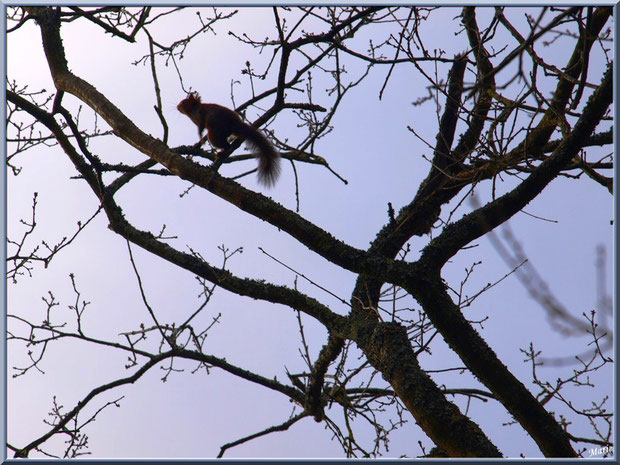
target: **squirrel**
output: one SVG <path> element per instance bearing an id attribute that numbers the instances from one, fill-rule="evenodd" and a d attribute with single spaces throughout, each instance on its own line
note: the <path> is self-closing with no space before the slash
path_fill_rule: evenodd
<path id="1" fill-rule="evenodd" d="M 191 120 L 198 128 L 201 146 L 206 139 L 202 136 L 204 130 L 207 129 L 207 137 L 213 147 L 222 151 L 231 147 L 228 138 L 232 135 L 246 139 L 251 147 L 256 150 L 258 161 L 258 181 L 269 188 L 274 185 L 280 173 L 280 156 L 271 142 L 257 129 L 245 123 L 236 112 L 220 105 L 201 102 L 201 96 L 196 92 L 192 92 L 178 104 L 177 109 Z"/>

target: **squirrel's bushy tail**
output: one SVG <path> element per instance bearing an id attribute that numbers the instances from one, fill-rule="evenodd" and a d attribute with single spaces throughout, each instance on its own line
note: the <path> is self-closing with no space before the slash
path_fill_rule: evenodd
<path id="1" fill-rule="evenodd" d="M 266 136 L 257 129 L 245 123 L 238 131 L 238 136 L 245 138 L 251 147 L 256 150 L 258 161 L 258 178 L 259 182 L 267 187 L 272 187 L 276 182 L 280 173 L 280 156 L 276 149 Z"/>

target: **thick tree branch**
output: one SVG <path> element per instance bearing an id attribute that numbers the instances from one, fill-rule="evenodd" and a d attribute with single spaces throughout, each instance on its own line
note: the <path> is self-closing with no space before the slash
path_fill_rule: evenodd
<path id="1" fill-rule="evenodd" d="M 401 324 L 383 322 L 376 324 L 360 321 L 352 327 L 355 334 L 354 339 L 368 357 L 370 362 L 381 372 L 383 376 L 392 386 L 395 392 L 412 413 L 418 423 L 434 442 L 452 457 L 501 457 L 502 455 L 491 441 L 487 438 L 478 425 L 460 412 L 457 406 L 447 400 L 445 395 L 420 367 L 407 336 L 406 330 Z"/>
<path id="2" fill-rule="evenodd" d="M 365 253 L 346 245 L 299 216 L 285 209 L 259 194 L 254 193 L 206 168 L 190 161 L 172 152 L 161 142 L 143 133 L 110 102 L 92 86 L 69 72 L 62 50 L 58 21 L 50 11 L 31 7 L 31 12 L 36 15 L 41 26 L 44 45 L 55 84 L 59 89 L 73 94 L 90 106 L 105 119 L 119 137 L 165 166 L 173 173 L 203 187 L 244 210 L 281 228 L 324 257 L 340 265 L 357 272 L 373 274 L 385 273 L 402 280 L 413 272 L 410 266 Z M 102 201 L 110 222 L 110 227 L 124 237 L 159 256 L 240 295 L 247 295 L 290 305 L 317 318 L 330 329 L 335 336 L 349 337 L 346 321 L 326 309 L 319 310 L 315 301 L 283 287 L 266 285 L 256 282 L 234 278 L 230 273 L 215 269 L 191 256 L 180 252 L 157 240 L 152 234 L 136 230 L 124 217 L 122 212 L 109 195 L 104 195 Z M 413 358 L 411 368 L 417 367 L 417 376 L 426 380 L 426 387 L 422 390 L 412 387 L 410 380 L 394 381 L 407 398 L 407 404 L 417 418 L 423 419 L 423 424 L 432 431 L 445 430 L 446 418 L 434 418 L 424 410 L 429 398 L 445 412 L 449 412 L 450 425 L 461 425 L 462 436 L 456 445 L 444 444 L 458 456 L 498 456 L 499 452 L 484 436 L 477 426 L 458 411 L 457 407 L 447 401 L 439 389 L 418 367 L 410 347 L 408 356 Z M 484 445 L 468 443 L 466 433 L 473 430 Z M 441 443 L 454 443 L 450 435 L 440 438 L 438 433 L 433 433 Z"/>
<path id="3" fill-rule="evenodd" d="M 567 457 L 575 454 L 565 433 L 554 419 L 516 378 L 510 373 L 484 341 L 465 319 L 449 297 L 439 275 L 441 267 L 462 247 L 505 221 L 522 208 L 544 188 L 576 154 L 598 124 L 612 100 L 612 81 L 613 67 L 609 66 L 599 87 L 589 100 L 582 116 L 572 131 L 548 159 L 514 190 L 466 216 L 461 220 L 445 228 L 442 234 L 430 243 L 424 250 L 419 263 L 429 271 L 427 282 L 413 282 L 404 287 L 411 292 L 422 305 L 435 326 L 474 374 L 485 384 L 532 436 L 547 457 Z"/>
<path id="4" fill-rule="evenodd" d="M 561 142 L 549 157 L 512 191 L 465 216 L 461 220 L 446 227 L 442 234 L 428 244 L 419 260 L 421 265 L 437 271 L 465 245 L 487 233 L 510 218 L 524 207 L 540 193 L 580 151 L 590 138 L 612 101 L 613 74 L 613 65 L 609 65 L 601 84 L 589 99 L 581 117 L 571 132 Z"/>
<path id="5" fill-rule="evenodd" d="M 315 300 L 284 286 L 277 286 L 254 280 L 238 278 L 227 271 L 210 265 L 191 254 L 181 252 L 159 240 L 151 233 L 139 230 L 130 224 L 108 190 L 100 185 L 93 169 L 77 152 L 52 115 L 37 107 L 13 92 L 7 90 L 7 99 L 31 114 L 45 125 L 56 137 L 60 145 L 71 160 L 76 168 L 88 183 L 93 191 L 101 200 L 113 230 L 128 240 L 145 249 L 232 292 L 251 297 L 291 306 L 317 319 L 336 332 L 342 332 L 345 327 L 344 318 L 336 314 Z"/>
<path id="6" fill-rule="evenodd" d="M 600 7 L 590 15 L 565 72 L 558 76 L 559 83 L 540 122 L 509 155 L 482 164 L 477 156 L 471 166 L 464 163 L 475 149 L 484 154 L 484 141 L 480 139 L 491 107 L 497 71 L 529 49 L 536 39 L 567 17 L 573 9 L 564 10 L 548 26 L 531 34 L 494 69 L 485 45 L 494 32 L 490 29 L 481 38 L 473 6 L 463 9 L 463 22 L 478 69 L 475 102 L 466 120 L 467 128 L 452 151 L 459 114 L 467 108 L 461 103 L 467 59 L 459 56 L 453 63 L 446 92 L 447 99 L 438 134 L 431 171 L 412 202 L 403 208 L 395 220 L 393 215 L 367 251 L 350 246 L 309 221 L 268 198 L 219 175 L 214 168 L 202 165 L 171 150 L 165 143 L 144 133 L 95 87 L 70 72 L 60 36 L 61 10 L 42 7 L 25 7 L 29 13 L 39 23 L 48 64 L 59 93 L 52 115 L 9 90 L 6 97 L 48 127 L 102 204 L 113 231 L 159 257 L 236 294 L 282 304 L 312 316 L 328 328 L 330 336 L 313 367 L 306 393 L 231 366 L 225 369 L 241 377 L 283 393 L 305 408 L 302 416 L 312 414 L 318 422 L 324 418 L 324 379 L 331 362 L 340 354 L 345 340 L 354 340 L 370 361 L 383 375 L 429 437 L 448 455 L 466 457 L 500 457 L 500 452 L 475 423 L 452 404 L 419 365 L 405 326 L 380 321 L 378 309 L 381 286 L 390 282 L 408 291 L 421 305 L 435 327 L 470 369 L 531 435 L 545 455 L 555 457 L 575 456 L 568 437 L 556 420 L 512 373 L 505 367 L 452 301 L 441 278 L 441 269 L 459 250 L 517 213 L 563 171 L 578 163 L 580 149 L 595 140 L 591 135 L 611 102 L 611 66 L 572 131 L 564 119 L 576 83 L 584 85 L 591 45 L 610 16 L 610 8 Z M 175 249 L 152 234 L 134 227 L 114 199 L 114 193 L 137 173 L 125 173 L 106 187 L 101 180 L 99 160 L 90 155 L 69 115 L 59 104 L 63 92 L 69 92 L 88 105 L 112 127 L 116 135 L 150 158 L 141 167 L 161 163 L 169 173 L 199 186 L 242 210 L 281 229 L 325 259 L 359 275 L 351 301 L 352 313 L 347 317 L 336 314 L 316 300 L 287 287 L 239 277 L 208 264 L 198 257 Z M 281 53 L 277 86 L 269 92 L 275 96 L 274 104 L 255 123 L 261 125 L 286 108 L 285 91 L 300 81 L 302 75 L 339 47 L 340 33 L 346 39 L 381 6 L 357 10 L 345 20 L 332 18 L 329 33 L 305 36 L 290 43 L 278 18 L 279 42 Z M 527 165 L 529 177 L 514 190 L 448 226 L 424 250 L 415 264 L 394 259 L 409 238 L 430 232 L 442 209 L 463 187 L 534 159 L 539 166 Z M 287 81 L 291 55 L 305 43 L 326 44 L 314 58 L 301 52 L 308 62 Z M 68 120 L 82 154 L 72 145 L 53 115 L 59 110 Z M 223 360 L 206 361 L 204 354 L 174 349 L 177 356 L 226 366 Z M 599 183 L 611 184 L 585 164 L 579 166 Z M 560 125 L 567 135 L 560 141 L 548 142 Z"/>
<path id="7" fill-rule="evenodd" d="M 375 275 L 383 275 L 388 274 L 398 280 L 415 272 L 414 268 L 408 264 L 383 258 L 375 254 L 369 254 L 346 244 L 294 212 L 283 207 L 267 197 L 249 190 L 229 179 L 223 177 L 209 168 L 196 163 L 173 152 L 162 142 L 144 133 L 101 93 L 91 85 L 69 71 L 65 57 L 59 32 L 59 23 L 53 12 L 46 9 L 42 12 L 39 7 L 28 7 L 32 14 L 36 14 L 41 27 L 44 47 L 54 82 L 58 89 L 71 93 L 94 109 L 112 128 L 118 136 L 137 149 L 163 165 L 172 173 L 203 188 L 256 217 L 264 220 L 288 233 L 310 249 L 330 261 L 356 273 Z M 123 218 L 121 212 L 117 219 Z"/>
<path id="8" fill-rule="evenodd" d="M 429 275 L 427 282 L 412 284 L 409 289 L 423 307 L 434 325 L 441 333 L 448 344 L 459 356 L 476 377 L 483 383 L 532 437 L 546 457 L 575 457 L 576 453 L 572 448 L 569 440 L 562 428 L 529 391 L 508 369 L 465 318 L 459 309 L 450 298 L 442 281 L 438 275 L 433 276 Z"/>

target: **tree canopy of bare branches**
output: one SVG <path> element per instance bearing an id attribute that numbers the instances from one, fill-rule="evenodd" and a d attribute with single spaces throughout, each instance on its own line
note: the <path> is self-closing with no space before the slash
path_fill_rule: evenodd
<path id="1" fill-rule="evenodd" d="M 15 457 L 76 457 L 90 452 L 95 418 L 115 423 L 112 405 L 123 410 L 130 397 L 148 389 L 150 374 L 163 370 L 163 381 L 189 376 L 191 384 L 226 383 L 215 373 L 226 373 L 231 385 L 253 385 L 256 409 L 263 401 L 290 411 L 285 419 L 266 413 L 259 420 L 270 424 L 251 433 L 239 426 L 237 436 L 215 446 L 219 457 L 259 440 L 291 434 L 302 425 L 340 448 L 344 456 L 504 457 L 518 454 L 529 442 L 544 458 L 613 455 L 610 376 L 611 306 L 606 288 L 609 252 L 592 237 L 573 237 L 575 246 L 598 258 L 576 270 L 557 269 L 560 276 L 591 274 L 598 287 L 580 290 L 595 301 L 587 308 L 554 293 L 534 264 L 554 261 L 544 250 L 572 230 L 555 223 L 553 233 L 536 241 L 537 253 L 528 253 L 527 229 L 515 222 L 556 187 L 577 222 L 598 211 L 611 218 L 613 186 L 613 62 L 612 7 L 408 7 L 378 6 L 235 8 L 7 6 L 7 165 L 9 212 L 7 259 L 9 365 L 13 371 L 8 403 L 17 402 L 18 385 L 58 374 L 81 382 L 79 394 L 47 391 L 54 399 L 44 426 L 27 438 L 13 434 L 11 416 L 7 447 Z M 176 103 L 193 90 L 234 110 L 271 139 L 282 156 L 283 175 L 269 192 L 253 184 L 254 158 L 237 138 L 224 152 L 200 145 L 192 123 L 176 112 Z M 533 332 L 519 335 L 520 348 L 501 344 L 516 333 L 511 322 L 526 314 Z M 77 361 L 88 351 L 119 355 L 113 364 Z M 554 359 L 538 347 L 556 337 L 562 349 Z M 233 406 L 234 398 L 205 398 L 191 404 Z M 587 186 L 590 197 L 573 204 L 574 186 Z M 514 450 L 499 438 L 504 430 L 520 438 Z M 493 258 L 501 265 L 491 278 L 480 270 Z M 52 354 L 60 352 L 73 369 L 66 373 Z M 66 279 L 63 262 L 77 269 Z M 231 76 L 228 63 L 244 63 Z M 610 223 L 598 227 L 611 239 Z M 223 418 L 203 420 L 212 428 Z M 592 387 L 588 403 L 580 396 Z M 38 74 L 49 84 L 38 88 Z M 554 222 L 532 215 L 532 222 Z M 105 304 L 90 297 L 104 294 Z"/>

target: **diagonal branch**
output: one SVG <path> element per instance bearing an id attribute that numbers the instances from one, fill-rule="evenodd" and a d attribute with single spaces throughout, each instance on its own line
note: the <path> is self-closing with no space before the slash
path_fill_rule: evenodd
<path id="1" fill-rule="evenodd" d="M 601 84 L 589 99 L 581 117 L 569 135 L 564 138 L 549 157 L 513 190 L 469 214 L 458 221 L 446 227 L 443 232 L 426 247 L 420 259 L 422 265 L 438 270 L 465 245 L 485 234 L 517 213 L 539 194 L 579 152 L 589 140 L 613 99 L 613 65 L 609 65 Z"/>
<path id="2" fill-rule="evenodd" d="M 135 383 L 149 370 L 164 360 L 175 357 L 193 360 L 215 366 L 242 378 L 269 388 L 285 395 L 299 404 L 303 404 L 303 394 L 296 389 L 282 384 L 272 379 L 261 376 L 231 364 L 220 358 L 198 352 L 181 349 L 175 349 L 164 353 L 152 356 L 149 360 L 132 375 L 97 387 L 91 391 L 49 431 L 22 448 L 16 448 L 14 458 L 26 458 L 31 451 L 39 446 L 56 434 L 62 431 L 69 421 L 73 418 L 91 401 L 96 397 L 105 392 L 123 385 Z"/>
<path id="3" fill-rule="evenodd" d="M 576 456 L 563 429 L 525 387 L 505 367 L 486 343 L 467 321 L 448 295 L 439 275 L 442 267 L 462 247 L 505 221 L 521 209 L 543 189 L 575 155 L 594 130 L 612 100 L 612 81 L 613 67 L 609 66 L 599 87 L 589 100 L 580 119 L 573 130 L 554 152 L 552 156 L 540 165 L 530 176 L 511 192 L 466 216 L 458 222 L 446 227 L 441 235 L 429 243 L 418 262 L 429 271 L 427 280 L 410 283 L 404 287 L 418 300 L 435 326 L 441 333 L 452 349 L 457 352 L 466 365 L 493 393 L 534 439 L 547 457 L 567 457 Z"/>
<path id="4" fill-rule="evenodd" d="M 344 318 L 334 313 L 319 302 L 285 286 L 278 286 L 258 281 L 236 277 L 229 272 L 212 266 L 193 255 L 179 251 L 159 240 L 152 234 L 133 227 L 125 217 L 121 209 L 115 202 L 110 192 L 101 186 L 93 169 L 76 150 L 55 120 L 52 115 L 37 107 L 13 92 L 7 90 L 7 99 L 31 114 L 45 125 L 54 135 L 65 152 L 96 195 L 103 193 L 100 199 L 110 222 L 110 228 L 126 239 L 164 259 L 181 267 L 234 293 L 290 306 L 315 318 L 337 333 L 344 330 Z"/>
<path id="5" fill-rule="evenodd" d="M 318 422 L 322 421 L 324 417 L 322 393 L 323 389 L 324 378 L 329 366 L 338 356 L 341 352 L 344 346 L 344 339 L 334 336 L 330 333 L 327 343 L 323 346 L 319 355 L 313 367 L 307 392 L 307 397 L 305 403 L 306 411 L 314 416 L 314 419 Z"/>
<path id="6" fill-rule="evenodd" d="M 256 217 L 264 220 L 286 232 L 319 255 L 336 264 L 357 273 L 376 275 L 388 273 L 396 279 L 408 276 L 415 271 L 412 266 L 403 262 L 393 261 L 374 254 L 370 254 L 342 242 L 301 216 L 260 194 L 245 188 L 232 180 L 223 177 L 211 169 L 185 158 L 169 149 L 165 144 L 143 132 L 100 92 L 90 84 L 69 71 L 59 31 L 60 24 L 53 10 L 37 7 L 27 7 L 31 14 L 36 15 L 41 28 L 44 48 L 55 85 L 60 90 L 71 93 L 94 109 L 112 128 L 117 135 L 138 150 L 164 166 L 173 174 L 203 188 Z M 118 221 L 114 227 L 125 222 L 121 211 L 107 211 L 109 217 Z M 137 232 L 132 232 L 144 239 L 148 239 Z"/>
<path id="7" fill-rule="evenodd" d="M 417 423 L 434 442 L 452 457 L 503 457 L 498 449 L 487 437 L 477 424 L 460 412 L 458 407 L 447 400 L 444 393 L 420 366 L 409 341 L 406 328 L 400 324 L 382 322 L 378 324 L 360 321 L 354 329 L 356 336 L 354 340 L 367 356 L 372 365 L 380 371 L 385 379 L 391 384 L 395 392 L 415 418 Z"/>
<path id="8" fill-rule="evenodd" d="M 30 451 L 38 447 L 63 429 L 68 422 L 76 415 L 93 399 L 100 394 L 107 391 L 126 384 L 133 384 L 139 379 L 151 368 L 171 355 L 166 354 L 162 354 L 152 358 L 131 376 L 114 381 L 100 386 L 94 389 L 77 404 L 71 411 L 67 413 L 61 421 L 45 434 L 30 443 L 24 447 L 17 450 L 14 455 L 15 458 L 27 458 Z"/>
<path id="9" fill-rule="evenodd" d="M 225 444 L 221 447 L 217 458 L 222 458 L 226 450 L 257 438 L 276 432 L 285 431 L 300 420 L 310 415 L 306 412 L 301 412 L 303 413 L 298 414 L 286 421 L 279 425 L 272 426 L 261 431 L 250 435 L 232 442 Z"/>

